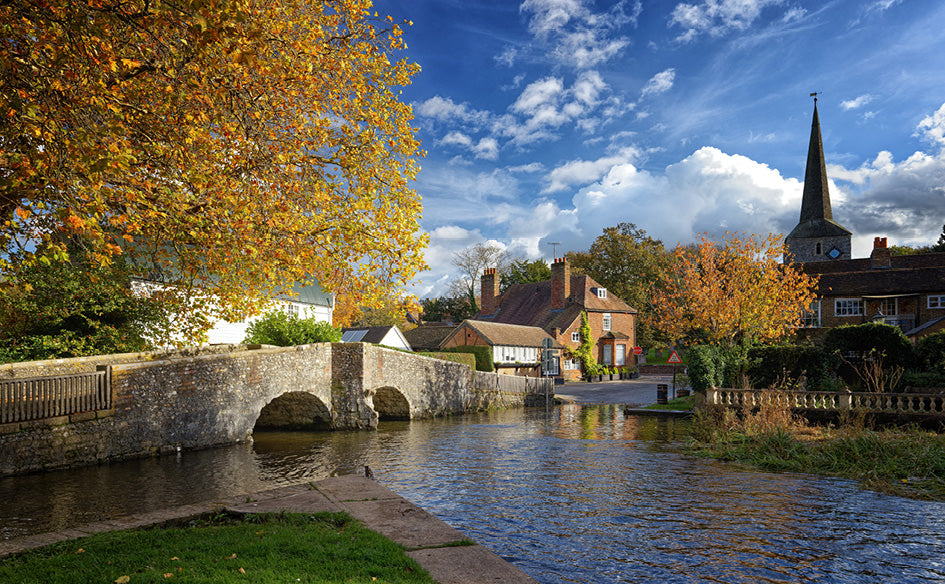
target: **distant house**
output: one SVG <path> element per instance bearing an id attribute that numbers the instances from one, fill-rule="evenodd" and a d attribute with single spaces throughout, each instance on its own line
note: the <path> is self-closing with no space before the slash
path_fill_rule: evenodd
<path id="1" fill-rule="evenodd" d="M 463 346 L 487 346 L 492 348 L 493 361 L 498 372 L 504 374 L 533 377 L 542 376 L 541 363 L 542 352 L 548 350 L 552 352 L 552 367 L 548 373 L 553 376 L 559 375 L 558 367 L 557 346 L 546 331 L 538 327 L 470 320 L 466 320 L 452 331 L 443 341 L 439 347 L 445 349 Z M 544 344 L 552 345 L 545 350 Z"/>
<path id="2" fill-rule="evenodd" d="M 563 351 L 559 377 L 566 379 L 578 379 L 582 377 L 581 362 L 570 353 L 580 345 L 580 328 L 583 314 L 587 313 L 593 344 L 593 353 L 598 363 L 610 366 L 623 366 L 632 364 L 632 351 L 635 344 L 635 328 L 637 311 L 587 275 L 571 275 L 566 257 L 553 261 L 551 281 L 513 285 L 500 296 L 498 278 L 495 269 L 487 269 L 481 279 L 481 310 L 475 319 L 479 321 L 537 327 L 545 331 Z"/>
<path id="3" fill-rule="evenodd" d="M 433 352 L 439 350 L 442 343 L 458 326 L 451 323 L 423 323 L 414 328 L 404 331 L 404 335 L 407 340 L 414 351 L 420 351 Z"/>
<path id="4" fill-rule="evenodd" d="M 350 343 L 361 342 L 375 344 L 408 351 L 413 351 L 412 347 L 403 334 L 397 326 L 378 326 L 376 327 L 355 327 L 342 329 L 342 337 L 341 342 Z"/>
<path id="5" fill-rule="evenodd" d="M 818 114 L 815 101 L 799 223 L 786 238 L 787 251 L 785 261 L 799 263 L 806 274 L 818 277 L 817 298 L 804 316 L 800 336 L 816 340 L 821 336 L 821 329 L 850 324 L 881 322 L 897 326 L 914 341 L 922 336 L 945 329 L 945 254 L 938 253 L 892 256 L 885 237 L 874 237 L 874 246 L 869 258 L 851 259 L 851 232 L 833 220 Z"/>

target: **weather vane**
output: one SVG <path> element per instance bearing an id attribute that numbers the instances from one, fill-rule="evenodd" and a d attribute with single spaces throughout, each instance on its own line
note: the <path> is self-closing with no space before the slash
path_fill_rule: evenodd
<path id="1" fill-rule="evenodd" d="M 822 94 L 822 92 L 812 92 L 811 94 L 810 92 L 810 97 L 813 97 L 815 106 L 816 106 L 818 98 L 819 97 L 817 96 Z"/>

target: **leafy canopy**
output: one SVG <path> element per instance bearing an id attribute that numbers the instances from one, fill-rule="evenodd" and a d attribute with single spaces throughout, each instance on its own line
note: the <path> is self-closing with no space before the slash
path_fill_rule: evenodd
<path id="1" fill-rule="evenodd" d="M 816 280 L 802 271 L 798 265 L 779 263 L 784 251 L 783 238 L 774 234 L 740 236 L 736 233 L 727 233 L 721 241 L 710 240 L 706 234 L 694 247 L 678 245 L 672 252 L 673 262 L 662 285 L 652 290 L 657 325 L 670 339 L 706 342 L 727 347 L 777 340 L 791 333 L 815 298 Z"/>
<path id="2" fill-rule="evenodd" d="M 500 274 L 500 292 L 503 293 L 510 287 L 517 284 L 543 282 L 551 279 L 551 270 L 548 264 L 542 259 L 537 259 L 530 261 L 523 259 L 516 259 L 511 262 L 506 271 Z"/>
<path id="3" fill-rule="evenodd" d="M 141 272 L 168 284 L 159 294 L 183 315 L 176 340 L 199 340 L 214 316 L 235 319 L 259 310 L 266 298 L 294 283 L 316 281 L 356 305 L 369 304 L 410 280 L 424 265 L 421 253 L 427 239 L 419 233 L 420 198 L 409 184 L 418 171 L 419 144 L 410 125 L 412 109 L 400 100 L 398 87 L 408 85 L 420 67 L 394 56 L 404 48 L 402 26 L 370 12 L 370 0 L 184 0 L 180 1 L 102 0 L 33 2 L 14 0 L 0 3 L 0 145 L 0 278 L 16 278 L 15 262 L 65 261 L 68 241 L 83 241 L 81 253 L 98 265 L 125 254 Z"/>

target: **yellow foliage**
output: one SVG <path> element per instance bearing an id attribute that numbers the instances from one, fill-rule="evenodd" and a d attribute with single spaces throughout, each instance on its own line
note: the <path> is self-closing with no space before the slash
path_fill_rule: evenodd
<path id="1" fill-rule="evenodd" d="M 420 198 L 410 185 L 418 171 L 419 143 L 413 135 L 411 108 L 397 97 L 420 67 L 392 57 L 403 47 L 401 27 L 382 17 L 369 17 L 367 0 L 190 0 L 146 3 L 117 0 L 31 2 L 14 0 L 0 4 L 0 19 L 7 42 L 0 44 L 0 140 L 4 145 L 0 175 L 0 278 L 13 272 L 15 262 L 63 255 L 63 241 L 79 237 L 92 256 L 105 261 L 121 252 L 148 273 L 159 273 L 177 292 L 165 294 L 180 314 L 180 331 L 188 342 L 200 338 L 211 316 L 235 318 L 257 310 L 262 299 L 297 282 L 316 280 L 327 290 L 341 289 L 359 305 L 402 287 L 424 266 L 422 251 L 427 242 L 419 231 Z"/>
<path id="2" fill-rule="evenodd" d="M 692 338 L 716 344 L 729 345 L 744 341 L 772 341 L 783 337 L 792 331 L 815 298 L 816 279 L 804 273 L 797 265 L 781 263 L 784 247 L 781 236 L 740 235 L 728 232 L 722 241 L 716 242 L 703 235 L 695 246 L 677 246 L 673 252 L 673 260 L 668 276 L 660 288 L 653 290 L 657 326 L 673 339 Z"/>

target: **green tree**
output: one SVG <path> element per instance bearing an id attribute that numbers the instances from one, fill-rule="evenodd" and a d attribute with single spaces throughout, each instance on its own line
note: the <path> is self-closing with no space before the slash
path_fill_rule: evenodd
<path id="1" fill-rule="evenodd" d="M 152 348 L 147 334 L 165 320 L 165 314 L 160 304 L 151 299 L 133 294 L 129 270 L 120 262 L 103 265 L 84 264 L 79 255 L 73 263 L 57 260 L 17 265 L 13 277 L 0 285 L 0 361 L 25 361 L 140 351 Z"/>
<path id="2" fill-rule="evenodd" d="M 517 284 L 541 282 L 546 281 L 551 279 L 551 270 L 547 263 L 542 259 L 538 259 L 530 261 L 523 259 L 518 259 L 512 261 L 507 270 L 500 274 L 500 293 L 505 291 L 513 285 Z"/>
<path id="3" fill-rule="evenodd" d="M 255 343 L 282 346 L 292 346 L 323 342 L 337 342 L 341 340 L 341 331 L 329 323 L 312 317 L 308 318 L 302 318 L 279 309 L 275 309 L 265 314 L 260 318 L 251 323 L 247 330 L 247 335 L 243 342 L 247 344 Z"/>
<path id="4" fill-rule="evenodd" d="M 441 298 L 426 299 L 421 302 L 423 320 L 430 322 L 440 322 L 450 320 L 455 323 L 459 323 L 471 317 L 475 314 L 473 307 L 469 302 L 468 298 L 462 297 L 439 297 Z"/>
<path id="5" fill-rule="evenodd" d="M 662 278 L 670 262 L 670 255 L 665 249 L 661 241 L 649 237 L 644 230 L 631 223 L 624 222 L 612 227 L 605 228 L 602 235 L 598 236 L 587 252 L 573 252 L 568 254 L 568 260 L 575 271 L 587 274 L 632 307 L 638 310 L 636 333 L 637 343 L 644 348 L 653 347 L 658 341 L 659 335 L 654 326 L 654 309 L 650 291 Z"/>

